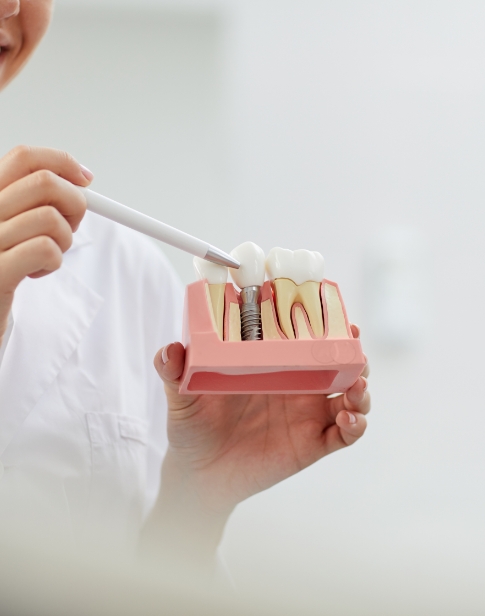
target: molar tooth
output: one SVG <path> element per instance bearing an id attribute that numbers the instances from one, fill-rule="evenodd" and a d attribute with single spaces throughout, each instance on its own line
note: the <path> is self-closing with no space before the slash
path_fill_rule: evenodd
<path id="1" fill-rule="evenodd" d="M 292 278 L 297 285 L 310 281 L 321 283 L 324 276 L 324 260 L 322 255 L 316 251 L 296 250 L 294 253 L 293 276 Z"/>
<path id="2" fill-rule="evenodd" d="M 223 266 L 212 263 L 198 257 L 194 257 L 193 263 L 196 274 L 199 280 L 207 280 L 208 301 L 211 308 L 215 328 L 221 340 L 223 339 L 224 315 L 224 301 L 225 289 L 228 276 L 228 268 Z"/>
<path id="3" fill-rule="evenodd" d="M 294 303 L 300 302 L 306 311 L 315 336 L 322 337 L 324 333 L 323 315 L 320 297 L 320 288 L 324 273 L 324 261 L 321 253 L 304 250 L 291 251 L 279 248 L 273 248 L 268 255 L 266 262 L 266 269 L 269 277 L 274 283 L 277 310 L 281 328 L 289 339 L 295 338 L 291 315 L 291 310 Z"/>
<path id="4" fill-rule="evenodd" d="M 281 278 L 293 279 L 294 259 L 294 253 L 290 250 L 276 247 L 271 250 L 266 259 L 266 271 L 269 279 L 273 280 Z"/>
<path id="5" fill-rule="evenodd" d="M 321 282 L 324 277 L 324 260 L 322 255 L 316 251 L 300 250 L 293 251 L 276 247 L 271 250 L 266 259 L 266 270 L 270 280 L 285 278 L 292 280 L 297 286 L 308 281 Z"/>

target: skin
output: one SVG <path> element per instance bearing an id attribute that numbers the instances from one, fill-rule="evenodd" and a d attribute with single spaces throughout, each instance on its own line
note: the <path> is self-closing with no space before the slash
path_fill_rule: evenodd
<path id="1" fill-rule="evenodd" d="M 155 367 L 164 382 L 168 403 L 168 426 L 169 448 L 162 467 L 162 485 L 157 503 L 144 529 L 142 541 L 146 553 L 158 558 L 162 554 L 175 566 L 178 561 L 186 572 L 187 562 L 196 567 L 207 567 L 211 563 L 228 518 L 238 503 L 302 470 L 327 455 L 354 443 L 364 434 L 370 402 L 366 379 L 368 368 L 345 395 L 334 398 L 318 395 L 283 395 L 183 396 L 178 394 L 178 383 L 184 367 L 185 351 L 181 343 L 175 343 L 159 351 L 155 358 Z M 16 287 L 26 277 L 37 278 L 50 274 L 61 266 L 63 253 L 71 246 L 73 234 L 81 222 L 86 209 L 85 199 L 72 185 L 88 186 L 94 176 L 66 152 L 20 146 L 0 160 L 0 339 L 4 334 Z M 46 32 L 51 17 L 52 1 L 45 0 L 0 0 L 0 89 L 10 82 L 25 64 Z M 355 338 L 360 334 L 358 328 L 352 325 Z"/>

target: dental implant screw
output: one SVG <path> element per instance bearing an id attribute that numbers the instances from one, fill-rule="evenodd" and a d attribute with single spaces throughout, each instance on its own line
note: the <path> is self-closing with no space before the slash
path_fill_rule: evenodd
<path id="1" fill-rule="evenodd" d="M 242 301 L 241 312 L 241 337 L 243 341 L 251 341 L 262 340 L 261 308 L 258 302 L 261 288 L 260 286 L 249 286 L 241 290 L 241 297 Z"/>

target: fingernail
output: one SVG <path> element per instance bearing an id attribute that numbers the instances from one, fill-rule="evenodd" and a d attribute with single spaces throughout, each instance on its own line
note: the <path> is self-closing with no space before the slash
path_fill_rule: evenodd
<path id="1" fill-rule="evenodd" d="M 355 415 L 349 412 L 347 412 L 349 423 L 350 424 L 355 424 L 357 423 L 357 419 Z"/>
<path id="2" fill-rule="evenodd" d="M 94 175 L 88 168 L 81 164 L 80 165 L 80 166 L 82 173 L 84 176 L 88 181 L 92 181 L 94 179 Z"/>
<path id="3" fill-rule="evenodd" d="M 362 379 L 364 383 L 363 392 L 366 392 L 368 387 L 368 382 L 366 378 L 367 377 L 361 377 L 361 379 Z"/>
<path id="4" fill-rule="evenodd" d="M 168 351 L 172 344 L 170 344 L 163 348 L 162 353 L 162 360 L 165 365 L 167 363 L 169 359 L 168 355 Z"/>

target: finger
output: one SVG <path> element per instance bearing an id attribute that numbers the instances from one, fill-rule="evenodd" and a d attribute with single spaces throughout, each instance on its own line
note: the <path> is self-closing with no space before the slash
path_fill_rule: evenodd
<path id="1" fill-rule="evenodd" d="M 159 350 L 155 357 L 154 364 L 158 373 L 164 382 L 165 389 L 169 405 L 169 411 L 171 414 L 181 411 L 185 413 L 190 409 L 194 408 L 194 401 L 199 397 L 192 395 L 183 395 L 179 394 L 179 388 L 180 378 L 183 373 L 185 361 L 185 349 L 181 343 L 173 343 Z"/>
<path id="2" fill-rule="evenodd" d="M 360 337 L 360 327 L 355 324 L 351 324 L 351 332 L 354 339 L 359 339 Z M 366 361 L 366 365 L 362 373 L 362 376 L 367 377 L 368 377 L 370 372 L 367 360 L 367 356 L 364 353 L 364 355 Z"/>
<path id="3" fill-rule="evenodd" d="M 178 390 L 179 382 L 183 372 L 185 361 L 185 349 L 182 344 L 177 342 L 178 343 L 173 343 L 161 349 L 155 357 L 154 364 L 159 375 L 169 389 Z"/>
<path id="4" fill-rule="evenodd" d="M 20 282 L 27 276 L 33 276 L 38 273 L 47 274 L 59 269 L 62 263 L 62 253 L 59 247 L 52 238 L 45 236 L 41 236 L 29 240 L 18 245 L 0 255 L 0 279 L 2 282 L 2 291 L 7 293 L 13 292 Z"/>
<path id="5" fill-rule="evenodd" d="M 347 411 L 343 411 L 337 415 L 336 422 L 326 429 L 322 435 L 322 446 L 321 457 L 327 455 L 351 445 L 361 438 L 365 431 L 367 426 L 367 422 L 364 415 L 357 413 L 352 413 Z"/>
<path id="6" fill-rule="evenodd" d="M 29 274 L 28 277 L 32 279 L 38 279 L 46 276 L 52 273 L 56 270 L 52 270 L 52 271 L 42 269 L 44 270 L 39 270 L 39 271 L 32 274 Z"/>
<path id="7" fill-rule="evenodd" d="M 340 439 L 348 446 L 351 445 L 363 436 L 367 426 L 367 422 L 365 417 L 362 413 L 343 411 L 337 415 L 335 427 L 339 430 Z"/>
<path id="8" fill-rule="evenodd" d="M 5 251 L 34 237 L 43 236 L 51 237 L 58 245 L 62 252 L 66 252 L 70 247 L 72 243 L 72 230 L 65 218 L 60 214 L 58 210 L 50 206 L 42 206 L 16 216 L 7 221 L 0 224 L 0 251 Z"/>
<path id="9" fill-rule="evenodd" d="M 332 417 L 336 417 L 342 410 L 355 411 L 366 415 L 370 410 L 370 403 L 371 401 L 369 392 L 367 390 L 367 379 L 364 377 L 359 377 L 355 384 L 343 395 L 335 398 L 328 399 L 329 408 Z"/>
<path id="10" fill-rule="evenodd" d="M 11 184 L 0 193 L 0 221 L 6 221 L 23 212 L 46 205 L 54 206 L 65 218 L 73 230 L 77 229 L 86 211 L 86 199 L 74 185 L 51 172 L 43 170 L 32 174 Z"/>
<path id="11" fill-rule="evenodd" d="M 91 183 L 93 175 L 90 171 L 76 161 L 72 156 L 65 152 L 53 149 L 24 146 L 18 146 L 0 160 L 0 191 L 22 178 L 41 170 L 48 170 L 74 184 L 85 187 Z"/>

